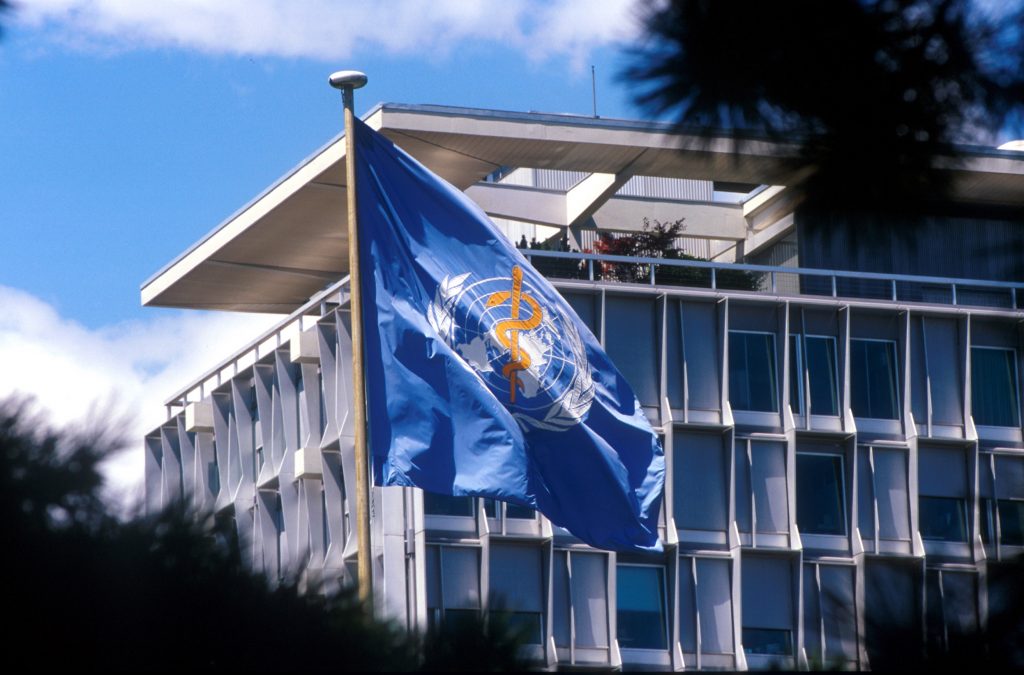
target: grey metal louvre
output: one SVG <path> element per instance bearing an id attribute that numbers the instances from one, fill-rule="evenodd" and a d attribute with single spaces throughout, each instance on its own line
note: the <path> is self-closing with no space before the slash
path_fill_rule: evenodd
<path id="1" fill-rule="evenodd" d="M 528 612 L 542 612 L 546 603 L 542 601 L 541 554 L 540 548 L 532 546 L 493 543 L 490 550 L 490 584 L 491 608 Z"/>
<path id="2" fill-rule="evenodd" d="M 749 555 L 743 555 L 741 572 L 743 603 L 742 624 L 744 628 L 752 628 L 792 630 L 794 622 L 792 585 L 792 566 L 789 559 Z"/>
<path id="3" fill-rule="evenodd" d="M 768 441 L 751 441 L 752 460 L 751 479 L 755 502 L 758 532 L 773 533 L 787 533 L 789 529 L 789 511 L 786 466 L 786 445 L 780 442 Z"/>
<path id="4" fill-rule="evenodd" d="M 591 647 L 609 647 L 607 577 L 607 556 L 600 554 L 574 553 L 571 556 L 571 595 L 575 619 L 576 646 Z"/>
<path id="5" fill-rule="evenodd" d="M 721 433 L 692 433 L 676 429 L 674 441 L 675 462 L 674 479 L 675 483 L 673 512 L 678 527 L 686 529 L 724 531 L 728 526 L 729 463 L 727 451 Z"/>
<path id="6" fill-rule="evenodd" d="M 733 597 L 731 579 L 732 562 L 729 560 L 697 559 L 697 577 L 698 581 L 697 602 L 700 615 L 701 647 L 703 652 L 729 654 L 734 653 L 733 620 Z"/>
<path id="7" fill-rule="evenodd" d="M 877 447 L 873 449 L 875 468 L 875 484 L 877 491 L 877 504 L 879 524 L 879 536 L 885 539 L 909 540 L 911 535 L 907 475 L 907 451 Z"/>

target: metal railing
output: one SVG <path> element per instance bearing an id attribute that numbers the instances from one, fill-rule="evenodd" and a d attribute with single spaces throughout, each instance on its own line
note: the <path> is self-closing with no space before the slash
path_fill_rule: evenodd
<path id="1" fill-rule="evenodd" d="M 520 251 L 542 274 L 551 279 L 575 279 L 606 283 L 640 283 L 652 286 L 683 287 L 767 294 L 877 300 L 1019 310 L 1018 299 L 1024 291 L 1024 283 L 787 267 L 609 255 L 525 249 Z M 169 417 L 173 408 L 204 397 L 211 388 L 216 388 L 250 362 L 255 362 L 282 346 L 283 337 L 305 329 L 306 318 L 319 320 L 330 308 L 347 302 L 347 276 L 312 297 L 280 323 L 265 331 L 219 365 L 209 370 L 165 401 Z"/>
<path id="2" fill-rule="evenodd" d="M 799 296 L 804 295 L 980 307 L 1019 310 L 1019 296 L 1024 290 L 1024 282 L 1009 282 L 942 277 L 789 267 L 660 258 L 651 258 L 525 249 L 520 252 L 546 277 L 607 282 L 645 283 L 650 285 L 678 286 Z"/>

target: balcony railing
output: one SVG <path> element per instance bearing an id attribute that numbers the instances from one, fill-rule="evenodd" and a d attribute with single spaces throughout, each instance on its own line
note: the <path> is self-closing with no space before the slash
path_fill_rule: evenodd
<path id="1" fill-rule="evenodd" d="M 892 302 L 915 302 L 931 304 L 1016 310 L 1024 300 L 1024 282 L 1008 282 L 771 266 L 534 250 L 521 250 L 537 270 L 550 279 L 582 280 L 603 283 L 637 283 L 662 287 L 678 287 L 791 296 L 814 296 Z M 347 276 L 314 296 L 281 322 L 261 334 L 221 364 L 211 369 L 166 400 L 168 415 L 173 414 L 173 408 L 201 399 L 240 371 L 281 347 L 292 335 L 309 327 L 332 309 L 348 302 Z"/>
<path id="2" fill-rule="evenodd" d="M 649 258 L 538 250 L 521 251 L 542 274 L 551 279 L 575 279 L 605 282 L 645 283 L 650 285 L 687 287 L 785 295 L 803 295 L 994 308 L 1017 310 L 1024 299 L 1024 282 L 1008 282 L 940 277 L 787 267 L 659 258 Z"/>

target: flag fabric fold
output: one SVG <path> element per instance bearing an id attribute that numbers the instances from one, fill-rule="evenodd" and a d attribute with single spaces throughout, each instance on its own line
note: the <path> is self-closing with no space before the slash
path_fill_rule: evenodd
<path id="1" fill-rule="evenodd" d="M 356 167 L 370 451 L 376 485 L 414 486 L 439 494 L 493 498 L 533 508 L 593 547 L 622 551 L 661 551 L 657 531 L 664 478 L 664 456 L 658 439 L 627 382 L 574 311 L 471 200 L 358 119 L 355 123 Z"/>

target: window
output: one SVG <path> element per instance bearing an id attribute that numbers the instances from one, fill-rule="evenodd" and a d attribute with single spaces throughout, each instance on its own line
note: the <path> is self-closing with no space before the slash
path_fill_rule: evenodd
<path id="1" fill-rule="evenodd" d="M 998 543 L 1005 546 L 1024 546 L 1024 458 L 1017 454 L 997 454 L 981 453 L 979 464 L 981 523 L 981 536 L 986 544 Z"/>
<path id="2" fill-rule="evenodd" d="M 835 337 L 790 335 L 790 398 L 794 411 L 798 414 L 806 414 L 804 399 L 805 388 L 804 383 L 805 363 L 810 389 L 810 413 L 820 415 L 839 415 L 838 394 L 838 377 L 836 353 L 836 342 Z"/>
<path id="3" fill-rule="evenodd" d="M 779 655 L 790 655 L 792 647 L 791 631 L 782 629 L 767 629 L 749 628 L 743 627 L 743 640 L 744 652 L 750 654 Z"/>
<path id="4" fill-rule="evenodd" d="M 846 525 L 844 464 L 842 455 L 802 453 L 796 455 L 797 523 L 801 532 L 807 534 L 846 535 L 847 531 Z"/>
<path id="5" fill-rule="evenodd" d="M 857 658 L 857 625 L 855 595 L 855 566 L 810 563 L 803 566 L 804 640 L 808 657 L 812 665 L 812 669 L 838 665 L 838 661 L 855 662 Z"/>
<path id="6" fill-rule="evenodd" d="M 515 519 L 532 520 L 536 518 L 536 511 L 528 507 L 510 503 L 505 503 L 505 517 Z M 485 513 L 488 518 L 498 518 L 499 504 L 503 503 L 498 500 L 492 499 L 484 499 L 484 503 Z"/>
<path id="7" fill-rule="evenodd" d="M 455 628 L 462 622 L 478 619 L 480 606 L 479 550 L 471 547 L 437 546 L 427 546 L 426 551 L 426 560 L 428 627 L 432 631 Z"/>
<path id="8" fill-rule="evenodd" d="M 951 542 L 968 542 L 966 463 L 964 452 L 958 449 L 920 447 L 919 452 L 919 525 L 922 538 L 927 540 Z"/>
<path id="9" fill-rule="evenodd" d="M 621 564 L 617 566 L 617 624 L 619 645 L 623 648 L 646 649 L 667 649 L 666 599 L 665 594 L 665 573 L 662 567 Z"/>
<path id="10" fill-rule="evenodd" d="M 898 404 L 896 344 L 892 341 L 859 339 L 850 339 L 850 349 L 851 405 L 854 415 L 858 417 L 880 419 L 899 419 Z"/>
<path id="11" fill-rule="evenodd" d="M 729 396 L 733 409 L 747 411 L 778 412 L 778 402 L 776 381 L 775 336 L 770 333 L 762 333 L 729 331 Z"/>
<path id="12" fill-rule="evenodd" d="M 553 619 L 552 634 L 558 647 L 571 647 L 574 641 L 576 648 L 591 649 L 607 649 L 609 644 L 608 587 L 608 556 L 597 553 L 555 550 L 552 571 Z"/>
<path id="13" fill-rule="evenodd" d="M 459 516 L 474 517 L 474 499 L 470 497 L 443 495 L 424 491 L 424 511 L 426 515 Z"/>
<path id="14" fill-rule="evenodd" d="M 1003 349 L 984 347 L 971 347 L 971 379 L 972 413 L 977 425 L 1020 427 L 1020 410 L 1017 381 L 1016 351 L 1009 349 Z"/>
<path id="15" fill-rule="evenodd" d="M 926 622 L 928 642 L 931 647 L 943 651 L 953 649 L 974 648 L 975 644 L 978 624 L 977 591 L 977 576 L 971 573 L 957 572 L 943 570 L 928 570 L 926 574 Z"/>
<path id="16" fill-rule="evenodd" d="M 543 644 L 543 620 L 541 550 L 537 548 L 496 543 L 491 547 L 490 568 L 490 610 L 493 615 L 498 615 L 507 622 L 509 628 L 529 644 Z"/>
<path id="17" fill-rule="evenodd" d="M 676 428 L 674 432 L 674 454 L 677 469 L 673 472 L 674 489 L 673 498 L 673 512 L 677 526 L 682 529 L 724 531 L 728 528 L 729 464 L 728 454 L 723 447 L 723 437 L 717 433 L 693 433 Z"/>
<path id="18" fill-rule="evenodd" d="M 966 504 L 964 500 L 957 498 L 920 496 L 920 531 L 923 539 L 954 542 L 967 542 L 966 515 Z"/>
<path id="19" fill-rule="evenodd" d="M 862 535 L 873 539 L 877 536 L 881 540 L 909 542 L 911 538 L 908 481 L 908 454 L 904 449 L 861 446 L 858 452 L 859 526 Z M 876 517 L 878 524 L 877 534 L 875 528 Z"/>
<path id="20" fill-rule="evenodd" d="M 749 654 L 785 656 L 793 654 L 793 635 L 794 621 L 791 565 L 788 559 L 744 555 L 742 562 L 742 588 L 743 616 L 742 639 L 744 651 Z"/>

